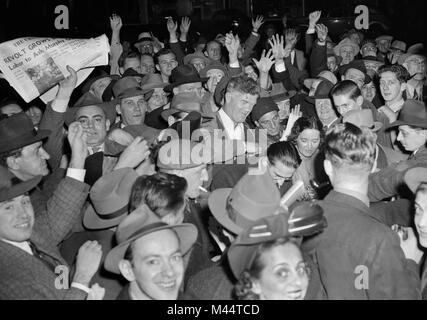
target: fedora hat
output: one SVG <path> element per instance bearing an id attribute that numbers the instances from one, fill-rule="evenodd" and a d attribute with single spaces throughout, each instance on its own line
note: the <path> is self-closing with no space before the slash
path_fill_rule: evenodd
<path id="1" fill-rule="evenodd" d="M 113 88 L 113 92 L 115 99 L 119 100 L 139 96 L 144 96 L 144 100 L 149 100 L 154 89 L 146 90 L 142 89 L 141 84 L 143 82 L 139 82 L 132 76 L 125 76 L 116 82 Z"/>
<path id="2" fill-rule="evenodd" d="M 31 179 L 27 181 L 22 181 L 11 174 L 7 169 L 0 165 L 0 202 L 6 201 L 14 198 L 24 194 L 30 191 L 36 187 L 40 182 L 43 176 L 38 176 Z"/>
<path id="3" fill-rule="evenodd" d="M 116 226 L 128 215 L 128 208 L 132 187 L 138 177 L 137 173 L 133 169 L 127 168 L 116 170 L 106 175 L 104 175 L 92 186 L 90 193 L 91 204 L 86 211 L 83 220 L 83 224 L 87 229 L 94 230 L 99 230 L 111 228 Z"/>
<path id="4" fill-rule="evenodd" d="M 394 40 L 391 45 L 390 48 L 390 49 L 394 49 L 401 50 L 403 52 L 405 52 L 407 47 L 407 44 L 405 42 L 397 40 Z"/>
<path id="5" fill-rule="evenodd" d="M 424 50 L 424 44 L 422 43 L 417 43 L 408 48 L 407 52 L 413 54 L 419 54 L 423 52 Z"/>
<path id="6" fill-rule="evenodd" d="M 97 81 L 103 79 L 109 78 L 113 80 L 116 80 L 121 77 L 117 75 L 111 75 L 107 73 L 103 70 L 99 71 L 97 73 L 91 77 L 87 79 L 82 87 L 81 91 L 83 94 L 89 92 L 92 85 Z"/>
<path id="7" fill-rule="evenodd" d="M 378 45 L 378 41 L 379 42 L 383 40 L 386 40 L 392 42 L 393 40 L 393 36 L 387 35 L 382 35 L 378 37 L 375 40 L 375 41 Z"/>
<path id="8" fill-rule="evenodd" d="M 207 75 L 208 71 L 213 70 L 219 70 L 223 72 L 225 77 L 228 73 L 228 72 L 226 68 L 221 62 L 212 60 L 209 59 L 208 63 L 206 67 L 200 71 L 200 76 L 203 77 L 208 77 Z"/>
<path id="9" fill-rule="evenodd" d="M 208 203 L 211 212 L 217 221 L 225 228 L 235 234 L 241 233 L 245 228 L 249 227 L 252 222 L 264 217 L 268 217 L 277 213 L 280 207 L 280 192 L 268 172 L 260 175 L 253 175 L 247 174 L 240 179 L 233 189 L 218 189 L 212 192 L 209 198 Z"/>
<path id="10" fill-rule="evenodd" d="M 376 132 L 380 130 L 383 126 L 384 125 L 380 122 L 374 121 L 374 118 L 371 110 L 369 109 L 365 109 L 361 110 L 354 110 L 350 111 L 344 115 L 343 119 L 343 123 L 350 123 L 355 125 L 360 128 L 367 128 L 374 132 Z"/>
<path id="11" fill-rule="evenodd" d="M 336 46 L 333 48 L 335 55 L 340 56 L 340 51 L 342 47 L 348 46 L 352 47 L 353 50 L 355 54 L 358 54 L 360 50 L 358 45 L 350 39 L 349 38 L 345 38 Z"/>
<path id="12" fill-rule="evenodd" d="M 174 225 L 169 225 L 163 222 L 145 205 L 143 205 L 129 215 L 120 223 L 116 232 L 116 240 L 118 245 L 111 250 L 107 255 L 104 265 L 105 269 L 116 274 L 120 274 L 119 262 L 124 259 L 127 250 L 131 243 L 149 234 L 168 229 L 175 231 L 179 239 L 181 252 L 184 256 L 191 249 L 197 239 L 198 231 L 194 225 L 186 223 Z"/>
<path id="13" fill-rule="evenodd" d="M 266 114 L 275 111 L 279 112 L 279 109 L 277 105 L 271 97 L 266 97 L 262 98 L 259 98 L 257 102 L 253 108 L 251 115 L 253 121 L 259 121 L 260 118 Z"/>
<path id="14" fill-rule="evenodd" d="M 200 113 L 196 112 L 190 112 L 182 121 L 178 121 L 176 122 L 167 129 L 170 129 L 175 130 L 178 134 L 179 139 L 181 139 L 185 138 L 184 135 L 188 133 L 191 137 L 194 131 L 198 130 L 200 128 L 202 121 L 202 117 Z M 189 127 L 189 130 L 185 129 Z"/>
<path id="15" fill-rule="evenodd" d="M 364 82 L 366 84 L 370 83 L 372 81 L 371 77 L 367 74 L 367 70 L 365 64 L 366 63 L 362 60 L 354 60 L 349 63 L 340 67 L 338 70 L 339 74 L 342 76 L 350 69 L 355 69 L 363 73 L 365 77 Z"/>
<path id="16" fill-rule="evenodd" d="M 105 102 L 108 102 L 114 100 L 114 97 L 113 88 L 116 83 L 121 77 L 117 75 L 111 75 L 112 80 L 108 86 L 105 89 L 102 96 L 102 100 Z"/>
<path id="17" fill-rule="evenodd" d="M 330 99 L 330 93 L 334 85 L 333 83 L 326 79 L 323 79 L 319 84 L 316 89 L 314 95 L 310 97 L 311 96 L 306 97 L 306 101 L 312 104 L 315 104 L 315 100 L 326 99 Z"/>
<path id="18" fill-rule="evenodd" d="M 141 83 L 141 86 L 144 91 L 148 91 L 156 89 L 164 89 L 167 85 L 167 83 L 164 83 L 160 74 L 155 73 L 153 74 L 149 74 L 144 77 Z"/>
<path id="19" fill-rule="evenodd" d="M 65 124 L 68 126 L 76 120 L 76 114 L 79 109 L 85 107 L 92 106 L 96 106 L 100 108 L 104 111 L 106 118 L 112 125 L 116 119 L 116 108 L 115 110 L 116 102 L 114 101 L 100 102 L 99 99 L 90 92 L 87 92 L 77 101 L 73 107 L 68 109 L 65 115 Z"/>
<path id="20" fill-rule="evenodd" d="M 402 65 L 407 62 L 410 58 L 414 57 L 418 57 L 424 59 L 424 57 L 422 55 L 414 53 L 405 53 L 407 54 L 402 54 L 398 59 L 398 64 L 401 65 Z"/>
<path id="21" fill-rule="evenodd" d="M 213 119 L 213 115 L 202 112 L 202 98 L 196 94 L 192 92 L 184 92 L 178 94 L 173 97 L 170 104 L 170 108 L 163 111 L 161 115 L 164 120 L 168 121 L 169 116 L 179 113 L 183 112 L 188 113 L 193 112 L 197 112 L 201 114 L 202 118 L 211 120 Z"/>
<path id="22" fill-rule="evenodd" d="M 9 117 L 6 117 L 0 120 L 0 154 L 18 149 L 32 144 L 45 139 L 50 136 L 51 130 L 42 130 L 36 131 L 31 120 L 25 113 L 21 112 L 22 113 L 15 114 Z"/>
<path id="23" fill-rule="evenodd" d="M 398 120 L 389 125 L 388 128 L 392 128 L 405 125 L 425 129 L 427 129 L 427 111 L 425 103 L 421 101 L 413 100 L 407 100 L 404 104 L 402 109 L 399 115 Z"/>
<path id="24" fill-rule="evenodd" d="M 186 64 L 191 64 L 192 60 L 195 59 L 201 59 L 206 63 L 204 64 L 208 65 L 210 61 L 211 60 L 202 53 L 200 52 L 196 52 L 186 55 L 183 59 L 183 63 Z"/>
<path id="25" fill-rule="evenodd" d="M 197 71 L 193 65 L 186 65 L 181 65 L 172 70 L 171 77 L 170 76 L 171 83 L 163 89 L 167 92 L 172 92 L 174 88 L 183 84 L 194 83 L 199 83 L 197 82 L 205 83 L 209 78 L 201 78 Z"/>

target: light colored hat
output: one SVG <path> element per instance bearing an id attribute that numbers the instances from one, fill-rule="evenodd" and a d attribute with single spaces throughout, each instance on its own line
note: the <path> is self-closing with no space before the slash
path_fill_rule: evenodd
<path id="1" fill-rule="evenodd" d="M 362 109 L 364 110 L 354 110 L 350 111 L 344 115 L 343 119 L 343 123 L 347 122 L 353 124 L 358 127 L 361 128 L 367 128 L 375 132 L 379 131 L 383 126 L 383 124 L 379 122 L 374 121 L 374 118 L 371 110 L 367 109 Z"/>
<path id="2" fill-rule="evenodd" d="M 377 44 L 381 41 L 384 40 L 391 41 L 389 42 L 393 41 L 393 36 L 387 35 L 382 35 L 378 37 L 375 40 Z"/>
<path id="3" fill-rule="evenodd" d="M 340 51 L 342 47 L 348 46 L 352 47 L 355 54 L 358 54 L 360 50 L 359 46 L 349 38 L 344 38 L 334 49 L 334 53 L 339 56 L 340 55 Z"/>
<path id="4" fill-rule="evenodd" d="M 422 52 L 424 49 L 424 45 L 422 43 L 419 43 L 415 44 L 408 48 L 407 53 L 417 54 L 418 53 Z"/>
<path id="5" fill-rule="evenodd" d="M 396 40 L 394 40 L 391 45 L 390 48 L 391 49 L 397 49 L 403 51 L 401 52 L 405 52 L 407 47 L 406 43 L 402 41 Z"/>

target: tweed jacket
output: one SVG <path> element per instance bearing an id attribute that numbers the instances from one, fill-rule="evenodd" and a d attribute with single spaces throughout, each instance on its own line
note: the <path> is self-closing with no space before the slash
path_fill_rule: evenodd
<path id="1" fill-rule="evenodd" d="M 329 299 L 336 300 L 348 299 L 353 300 L 385 299 L 390 300 L 399 299 L 420 299 L 421 295 L 420 288 L 419 265 L 414 261 L 406 259 L 400 245 L 400 240 L 397 234 L 373 217 L 368 207 L 361 201 L 349 195 L 332 191 L 324 200 L 317 203 L 324 209 L 325 216 L 328 222 L 328 227 L 318 237 L 315 252 L 316 261 L 319 267 L 320 278 Z"/>
<path id="2" fill-rule="evenodd" d="M 34 256 L 15 246 L 0 240 L 0 300 L 82 300 L 86 298 L 86 293 L 80 289 L 72 288 L 67 290 L 55 288 L 55 281 L 60 273 L 56 274 L 49 269 L 44 263 Z M 52 200 L 48 205 L 46 210 L 35 218 L 33 232 L 30 240 L 37 246 L 39 250 L 50 257 L 50 261 L 56 266 L 63 265 L 68 267 L 66 262 L 61 256 L 58 249 L 58 245 L 66 236 L 76 222 L 89 191 L 89 187 L 82 182 L 66 177 L 59 185 Z"/>

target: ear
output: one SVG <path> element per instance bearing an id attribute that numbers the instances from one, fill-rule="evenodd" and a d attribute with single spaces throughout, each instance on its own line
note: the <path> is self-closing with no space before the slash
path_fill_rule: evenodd
<path id="1" fill-rule="evenodd" d="M 173 94 L 176 95 L 180 92 L 179 91 L 178 88 L 174 87 L 176 88 L 173 88 Z"/>
<path id="2" fill-rule="evenodd" d="M 225 96 L 224 97 L 226 102 L 229 102 L 230 101 L 232 97 L 232 93 L 230 92 L 226 92 Z"/>
<path id="3" fill-rule="evenodd" d="M 259 281 L 253 279 L 251 280 L 252 282 L 252 286 L 251 290 L 254 291 L 252 292 L 258 295 L 261 295 L 261 287 Z"/>
<path id="4" fill-rule="evenodd" d="M 136 281 L 135 280 L 136 278 L 133 271 L 130 261 L 126 260 L 121 260 L 119 263 L 119 269 L 123 277 L 130 282 Z"/>
<path id="5" fill-rule="evenodd" d="M 203 52 L 206 57 L 208 57 L 208 52 L 206 50 Z"/>
<path id="6" fill-rule="evenodd" d="M 174 117 L 173 116 L 169 116 L 168 119 L 168 123 L 169 127 L 173 125 L 176 121 Z"/>
<path id="7" fill-rule="evenodd" d="M 407 87 L 407 83 L 402 83 L 401 86 L 401 91 L 402 93 L 406 91 Z"/>
<path id="8" fill-rule="evenodd" d="M 157 63 L 156 66 L 155 66 L 157 71 L 159 71 L 160 73 L 161 69 L 160 71 L 160 67 Z"/>
<path id="9" fill-rule="evenodd" d="M 18 158 L 14 157 L 9 157 L 6 159 L 7 167 L 13 170 L 19 170 L 20 166 L 19 167 L 19 162 Z"/>
<path id="10" fill-rule="evenodd" d="M 364 102 L 363 96 L 359 96 L 356 100 L 357 105 L 361 107 L 363 104 L 363 100 Z"/>
<path id="11" fill-rule="evenodd" d="M 121 115 L 120 104 L 117 104 L 116 107 L 116 113 L 120 115 Z"/>
<path id="12" fill-rule="evenodd" d="M 407 71 L 408 69 L 408 64 L 406 62 L 402 65 Z"/>
<path id="13" fill-rule="evenodd" d="M 323 165 L 324 165 L 325 173 L 329 176 L 327 177 L 331 178 L 333 171 L 332 163 L 328 160 L 325 159 Z"/>
<path id="14" fill-rule="evenodd" d="M 119 67 L 120 76 L 121 75 L 123 75 L 124 71 L 125 71 L 123 67 Z"/>
<path id="15" fill-rule="evenodd" d="M 258 121 L 254 121 L 254 122 L 257 127 L 261 127 L 260 126 Z"/>
<path id="16" fill-rule="evenodd" d="M 175 215 L 172 213 L 171 213 L 161 218 L 161 221 L 169 225 L 173 225 L 175 222 Z"/>
<path id="17" fill-rule="evenodd" d="M 109 131 L 111 123 L 110 124 L 110 120 L 106 120 L 106 130 Z"/>

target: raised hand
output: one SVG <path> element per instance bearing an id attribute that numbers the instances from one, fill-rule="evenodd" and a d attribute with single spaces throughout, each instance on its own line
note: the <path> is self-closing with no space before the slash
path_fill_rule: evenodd
<path id="1" fill-rule="evenodd" d="M 68 135 L 67 137 L 72 151 L 70 165 L 71 168 L 82 169 L 84 168 L 84 164 L 85 160 L 88 155 L 88 150 L 86 142 L 87 135 L 82 126 L 80 122 L 73 122 L 68 129 Z"/>
<path id="2" fill-rule="evenodd" d="M 181 34 L 188 34 L 190 28 L 191 22 L 190 18 L 188 17 L 183 17 L 181 22 L 180 29 Z"/>
<path id="3" fill-rule="evenodd" d="M 317 24 L 321 16 L 321 11 L 315 11 L 309 14 L 309 27 L 314 29 L 316 24 Z"/>
<path id="4" fill-rule="evenodd" d="M 269 41 L 273 55 L 274 55 L 274 59 L 278 62 L 278 60 L 282 60 L 287 57 L 286 56 L 284 45 L 284 37 L 277 34 L 276 35 L 272 37 Z"/>
<path id="5" fill-rule="evenodd" d="M 292 129 L 297 120 L 301 118 L 302 117 L 302 113 L 300 110 L 300 105 L 296 105 L 294 109 L 291 111 L 288 119 L 287 128 L 290 127 L 290 129 Z"/>
<path id="6" fill-rule="evenodd" d="M 178 24 L 174 22 L 172 18 L 169 18 L 167 21 L 167 29 L 170 34 L 175 34 L 175 36 L 178 28 Z"/>
<path id="7" fill-rule="evenodd" d="M 240 44 L 240 40 L 237 34 L 235 37 L 232 33 L 227 33 L 225 39 L 225 47 L 226 47 L 228 51 L 230 56 L 236 56 L 237 58 L 237 54 Z"/>
<path id="8" fill-rule="evenodd" d="M 267 51 L 263 50 L 260 60 L 252 59 L 254 62 L 260 73 L 268 73 L 275 62 L 274 57 L 272 50 L 271 48 L 267 53 L 265 52 Z"/>
<path id="9" fill-rule="evenodd" d="M 102 248 L 100 244 L 96 241 L 88 241 L 80 247 L 76 260 L 76 270 L 73 282 L 76 282 L 86 286 L 88 286 L 92 278 L 98 269 L 101 261 L 102 255 Z"/>
<path id="10" fill-rule="evenodd" d="M 154 54 L 155 53 L 156 53 L 162 49 L 164 48 L 164 44 L 156 37 L 154 35 L 151 31 L 150 33 L 151 37 L 153 41 Z"/>
<path id="11" fill-rule="evenodd" d="M 121 17 L 119 15 L 113 14 L 110 18 L 110 25 L 113 32 L 117 32 L 120 31 L 123 25 Z"/>
<path id="12" fill-rule="evenodd" d="M 108 139 L 124 146 L 129 146 L 134 140 L 133 136 L 121 129 L 113 129 L 108 135 Z"/>
<path id="13" fill-rule="evenodd" d="M 327 41 L 326 40 L 328 33 L 328 29 L 325 25 L 321 24 L 317 24 L 315 28 L 316 30 L 319 41 L 323 43 Z"/>
<path id="14" fill-rule="evenodd" d="M 259 15 L 254 19 L 252 19 L 252 21 L 253 31 L 257 33 L 260 28 L 264 23 L 265 22 L 264 17 Z"/>
<path id="15" fill-rule="evenodd" d="M 76 86 L 78 78 L 77 73 L 73 68 L 68 65 L 67 64 L 67 69 L 70 74 L 63 80 L 59 83 L 59 90 L 57 96 L 57 98 L 65 100 L 70 98 Z"/>
<path id="16" fill-rule="evenodd" d="M 298 41 L 298 34 L 295 29 L 287 29 L 285 32 L 285 38 L 286 46 L 293 49 Z"/>
<path id="17" fill-rule="evenodd" d="M 121 155 L 115 168 L 115 170 L 123 168 L 135 168 L 141 164 L 150 155 L 150 151 L 147 142 L 141 137 L 137 137 L 123 152 Z"/>

